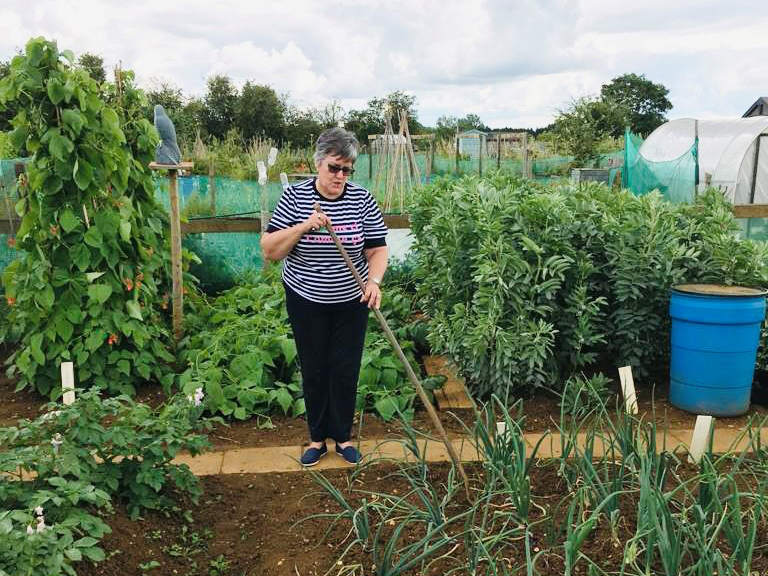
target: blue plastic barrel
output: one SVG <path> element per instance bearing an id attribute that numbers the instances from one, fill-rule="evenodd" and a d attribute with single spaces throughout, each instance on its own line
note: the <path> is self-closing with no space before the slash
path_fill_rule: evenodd
<path id="1" fill-rule="evenodd" d="M 673 287 L 670 301 L 671 337 L 670 401 L 672 405 L 692 413 L 719 416 L 736 416 L 748 411 L 761 327 L 766 311 L 765 290 L 734 286 L 699 284 L 686 284 Z"/>

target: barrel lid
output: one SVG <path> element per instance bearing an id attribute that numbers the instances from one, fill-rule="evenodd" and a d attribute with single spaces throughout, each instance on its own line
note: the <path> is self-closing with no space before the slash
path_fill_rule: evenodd
<path id="1" fill-rule="evenodd" d="M 673 290 L 680 292 L 702 295 L 713 296 L 742 297 L 749 297 L 764 296 L 768 294 L 768 290 L 763 289 L 740 286 L 717 284 L 680 284 L 673 286 Z"/>

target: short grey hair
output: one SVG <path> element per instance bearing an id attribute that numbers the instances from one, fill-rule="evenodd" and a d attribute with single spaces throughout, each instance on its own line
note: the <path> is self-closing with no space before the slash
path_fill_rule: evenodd
<path id="1" fill-rule="evenodd" d="M 318 136 L 314 158 L 315 162 L 319 165 L 327 156 L 337 156 L 353 162 L 357 159 L 359 143 L 355 135 L 351 132 L 339 127 L 326 130 Z"/>

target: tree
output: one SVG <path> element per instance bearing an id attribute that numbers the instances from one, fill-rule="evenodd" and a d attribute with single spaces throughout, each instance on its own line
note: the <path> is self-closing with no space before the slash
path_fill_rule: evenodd
<path id="1" fill-rule="evenodd" d="M 369 101 L 367 110 L 353 110 L 348 113 L 345 119 L 345 126 L 356 134 L 360 143 L 367 143 L 369 134 L 379 134 L 385 131 L 387 114 L 389 115 L 394 132 L 397 132 L 399 127 L 399 119 L 398 115 L 400 110 L 405 110 L 408 116 L 408 130 L 413 134 L 423 132 L 423 127 L 418 121 L 416 107 L 416 98 L 401 91 L 395 91 L 382 98 L 374 98 Z"/>
<path id="2" fill-rule="evenodd" d="M 102 57 L 91 53 L 84 53 L 79 58 L 77 62 L 78 66 L 88 71 L 89 75 L 100 84 L 106 80 L 106 73 L 104 67 L 104 61 Z"/>
<path id="3" fill-rule="evenodd" d="M 234 127 L 235 114 L 238 98 L 238 93 L 230 78 L 224 75 L 215 75 L 207 78 L 207 92 L 204 98 L 204 107 L 202 115 L 203 125 L 207 134 L 222 140 L 229 130 Z"/>
<path id="4" fill-rule="evenodd" d="M 285 124 L 285 106 L 273 89 L 269 86 L 253 84 L 249 80 L 243 87 L 240 95 L 235 104 L 235 124 L 246 141 L 257 137 L 264 136 L 280 141 L 284 136 Z"/>
<path id="5" fill-rule="evenodd" d="M 285 140 L 290 146 L 298 148 L 310 147 L 314 146 L 314 142 L 318 136 L 325 128 L 323 124 L 319 122 L 311 110 L 302 110 L 294 106 L 290 106 L 286 109 L 285 118 L 285 132 L 284 136 Z"/>
<path id="6" fill-rule="evenodd" d="M 145 114 L 145 117 L 152 122 L 154 119 L 154 105 L 162 105 L 168 116 L 174 124 L 180 146 L 183 142 L 190 143 L 190 138 L 194 140 L 195 134 L 186 129 L 187 118 L 185 118 L 184 103 L 185 98 L 181 89 L 170 82 L 155 79 L 151 83 L 150 87 L 146 92 L 146 96 L 149 104 Z"/>
<path id="7" fill-rule="evenodd" d="M 474 129 L 485 131 L 490 130 L 483 122 L 477 114 L 467 114 L 464 118 L 459 118 L 452 116 L 442 116 L 438 118 L 436 125 L 436 136 L 438 140 L 452 140 L 458 133 Z"/>
<path id="8" fill-rule="evenodd" d="M 667 98 L 669 91 L 664 85 L 653 83 L 644 76 L 630 73 L 615 78 L 609 83 L 602 86 L 600 96 L 606 104 L 612 103 L 618 107 L 624 108 L 627 122 L 632 131 L 639 134 L 647 135 L 666 121 L 665 113 L 672 108 L 672 104 Z M 625 126 L 614 125 L 611 130 L 611 135 L 617 137 L 623 135 Z"/>
<path id="9" fill-rule="evenodd" d="M 574 156 L 574 164 L 580 167 L 587 167 L 596 163 L 599 156 L 599 145 L 602 140 L 610 135 L 612 127 L 623 124 L 625 120 L 625 109 L 616 107 L 613 103 L 594 98 L 585 97 L 573 101 L 565 110 L 560 110 L 551 130 L 552 138 L 556 148 L 559 152 Z"/>

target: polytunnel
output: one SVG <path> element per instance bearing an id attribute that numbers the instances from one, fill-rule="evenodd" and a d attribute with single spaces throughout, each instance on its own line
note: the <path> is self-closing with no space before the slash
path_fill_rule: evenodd
<path id="1" fill-rule="evenodd" d="M 735 204 L 768 203 L 768 116 L 720 120 L 698 120 L 687 118 L 670 121 L 657 128 L 641 145 L 637 153 L 644 170 L 657 173 L 670 165 L 678 166 L 676 177 L 698 180 L 698 191 L 710 186 L 719 188 L 728 200 Z M 691 163 L 681 163 L 680 159 L 689 157 L 693 159 L 694 174 L 689 174 Z"/>

